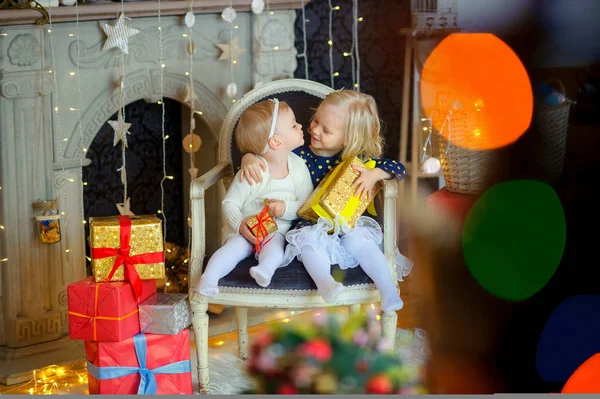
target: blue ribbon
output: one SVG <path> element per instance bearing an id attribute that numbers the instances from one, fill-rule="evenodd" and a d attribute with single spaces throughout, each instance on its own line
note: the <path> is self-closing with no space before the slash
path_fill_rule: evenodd
<path id="1" fill-rule="evenodd" d="M 146 394 L 155 395 L 157 392 L 157 384 L 155 374 L 179 374 L 191 372 L 191 364 L 190 360 L 181 361 L 158 367 L 154 369 L 150 370 L 146 367 L 146 338 L 144 334 L 138 334 L 133 337 L 135 349 L 139 367 L 124 366 L 104 367 L 97 367 L 88 361 L 87 364 L 89 374 L 99 380 L 104 380 L 118 378 L 133 374 L 139 373 L 141 378 L 137 394 Z"/>

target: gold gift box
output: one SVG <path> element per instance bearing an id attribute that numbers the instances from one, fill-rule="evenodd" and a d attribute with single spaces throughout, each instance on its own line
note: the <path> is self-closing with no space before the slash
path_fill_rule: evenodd
<path id="1" fill-rule="evenodd" d="M 369 204 L 369 200 L 362 200 L 358 197 L 354 196 L 355 189 L 351 188 L 354 181 L 360 176 L 360 172 L 353 169 L 352 166 L 356 166 L 370 169 L 374 167 L 374 162 L 365 165 L 357 156 L 341 163 L 328 173 L 318 185 L 305 203 L 297 213 L 302 218 L 316 223 L 320 217 L 325 217 L 333 221 L 338 216 L 345 220 L 349 227 L 354 227 L 356 221 L 365 211 Z M 381 184 L 377 182 L 373 196 L 381 189 Z"/>
<path id="2" fill-rule="evenodd" d="M 264 237 L 257 237 L 258 230 L 257 226 L 258 226 L 258 214 L 248 219 L 246 223 L 255 237 L 260 238 L 264 238 L 270 234 L 276 232 L 278 228 L 277 224 L 271 216 L 267 216 L 266 220 L 263 223 L 267 231 Z"/>
<path id="3" fill-rule="evenodd" d="M 130 216 L 131 222 L 130 256 L 164 251 L 162 228 L 162 221 L 154 215 L 142 215 L 138 216 Z M 90 217 L 90 248 L 120 248 L 120 224 L 117 216 L 109 216 L 105 217 Z M 139 264 L 133 265 L 142 280 L 150 280 L 154 279 L 161 280 L 165 279 L 165 271 L 164 262 L 159 263 Z M 94 276 L 96 282 L 105 282 L 114 264 L 116 256 L 99 259 L 92 258 L 91 263 Z M 124 265 L 120 265 L 110 281 L 126 281 L 125 276 Z"/>

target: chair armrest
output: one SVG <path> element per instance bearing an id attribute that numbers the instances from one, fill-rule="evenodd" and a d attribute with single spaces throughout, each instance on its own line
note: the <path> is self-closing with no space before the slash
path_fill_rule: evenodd
<path id="1" fill-rule="evenodd" d="M 383 180 L 383 184 L 384 198 L 392 198 L 396 201 L 398 194 L 398 181 L 397 181 L 393 179 L 386 179 L 388 180 Z"/>
<path id="2" fill-rule="evenodd" d="M 192 181 L 190 191 L 191 203 L 192 241 L 190 259 L 191 257 L 188 279 L 190 290 L 190 300 L 193 293 L 192 288 L 196 286 L 199 280 L 202 270 L 204 258 L 206 254 L 206 229 L 205 206 L 204 199 L 206 190 L 221 180 L 232 175 L 232 171 L 231 164 L 227 162 L 221 162 L 216 165 L 209 171 L 198 178 Z"/>
<path id="3" fill-rule="evenodd" d="M 191 190 L 191 196 L 192 200 L 199 199 L 203 199 L 204 197 L 205 190 L 215 184 L 220 180 L 224 178 L 232 175 L 231 164 L 227 162 L 221 162 L 216 165 L 210 170 L 198 178 L 193 180 Z"/>
<path id="4" fill-rule="evenodd" d="M 384 252 L 394 281 L 396 281 L 396 246 L 397 248 L 396 236 L 397 222 L 396 218 L 398 189 L 398 181 L 394 180 L 384 180 L 383 195 L 384 193 L 383 220 L 383 229 L 384 235 L 383 240 Z"/>

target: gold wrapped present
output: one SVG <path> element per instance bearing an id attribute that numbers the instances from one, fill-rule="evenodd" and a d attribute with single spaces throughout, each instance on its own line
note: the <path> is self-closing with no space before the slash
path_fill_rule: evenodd
<path id="1" fill-rule="evenodd" d="M 370 213 L 375 214 L 371 203 L 354 195 L 355 189 L 351 188 L 354 181 L 360 176 L 360 172 L 353 169 L 352 166 L 356 166 L 364 168 L 371 169 L 375 167 L 375 162 L 371 160 L 365 164 L 356 156 L 339 164 L 325 176 L 298 212 L 299 216 L 304 219 L 315 222 L 321 217 L 334 221 L 337 216 L 350 227 L 354 226 L 357 220 L 365 211 L 369 206 Z M 378 183 L 375 187 L 374 197 L 381 188 L 381 184 Z"/>
<path id="2" fill-rule="evenodd" d="M 97 217 L 90 218 L 90 240 L 92 269 L 96 282 L 119 281 L 131 281 L 135 291 L 138 280 L 165 279 L 162 221 L 154 215 L 141 215 L 139 216 L 119 216 Z"/>
<path id="3" fill-rule="evenodd" d="M 269 215 L 268 210 L 267 202 L 269 201 L 265 200 L 265 206 L 261 213 L 248 219 L 246 223 L 249 228 L 255 237 L 257 237 L 257 241 L 261 241 L 270 234 L 275 232 L 279 229 L 273 217 Z"/>

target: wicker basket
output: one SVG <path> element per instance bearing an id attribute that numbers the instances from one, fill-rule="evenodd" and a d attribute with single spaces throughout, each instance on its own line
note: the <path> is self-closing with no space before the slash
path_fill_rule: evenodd
<path id="1" fill-rule="evenodd" d="M 531 140 L 530 144 L 534 154 L 534 162 L 536 173 L 536 177 L 551 184 L 555 184 L 559 181 L 563 171 L 566 147 L 570 108 L 574 102 L 570 100 L 566 99 L 566 92 L 564 86 L 560 80 L 553 80 L 545 82 L 556 84 L 558 90 L 564 95 L 566 100 L 564 103 L 556 105 L 536 105 L 533 118 Z"/>
<path id="2" fill-rule="evenodd" d="M 446 130 L 449 141 L 441 134 L 437 134 L 443 175 L 445 180 L 447 190 L 451 192 L 476 195 L 482 193 L 493 184 L 494 178 L 497 174 L 499 157 L 497 151 L 485 150 L 475 150 L 469 149 L 473 141 L 474 131 L 480 126 L 479 119 L 479 113 L 474 109 L 452 109 L 450 102 L 451 96 L 444 100 L 438 96 L 438 106 L 436 116 L 446 119 L 433 122 L 438 126 L 442 126 L 440 132 Z M 432 119 L 437 118 L 432 115 Z"/>

